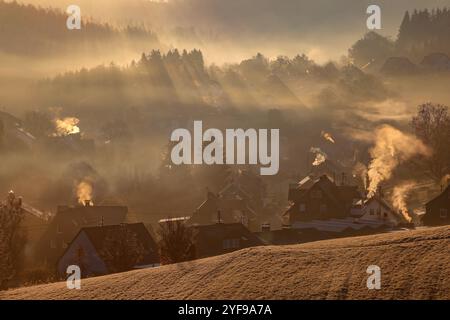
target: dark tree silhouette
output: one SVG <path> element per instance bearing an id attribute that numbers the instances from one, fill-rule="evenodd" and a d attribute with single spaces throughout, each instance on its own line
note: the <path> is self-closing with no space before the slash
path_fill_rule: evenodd
<path id="1" fill-rule="evenodd" d="M 158 233 L 161 239 L 159 243 L 160 250 L 161 264 L 171 264 L 195 259 L 196 253 L 195 254 L 194 236 L 193 232 L 184 222 L 177 220 L 175 221 L 168 219 L 168 221 L 160 225 L 160 229 Z"/>
<path id="2" fill-rule="evenodd" d="M 426 144 L 432 148 L 433 153 L 429 160 L 428 159 L 429 168 L 434 177 L 438 182 L 450 169 L 450 116 L 448 107 L 440 104 L 425 103 L 419 106 L 417 115 L 412 118 L 412 125 L 416 135 L 419 138 Z"/>
<path id="3" fill-rule="evenodd" d="M 142 260 L 146 252 L 141 242 L 139 242 L 136 234 L 124 225 L 118 231 L 117 229 L 111 230 L 104 240 L 103 247 L 101 254 L 110 271 L 113 272 L 122 272 L 130 270 Z"/>
<path id="4" fill-rule="evenodd" d="M 21 198 L 16 198 L 14 193 L 10 192 L 5 202 L 5 203 L 0 204 L 0 289 L 7 287 L 9 282 L 16 277 L 22 265 L 23 251 L 26 241 L 26 235 L 20 228 L 20 224 L 23 218 L 22 203 Z"/>

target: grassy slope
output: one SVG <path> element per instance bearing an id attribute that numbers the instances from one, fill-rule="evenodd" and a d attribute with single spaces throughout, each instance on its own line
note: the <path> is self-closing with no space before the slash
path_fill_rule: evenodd
<path id="1" fill-rule="evenodd" d="M 82 290 L 68 290 L 65 283 L 58 283 L 5 291 L 0 293 L 0 299 L 360 299 L 450 299 L 450 227 L 435 228 L 359 237 L 323 241 L 299 245 L 250 248 L 229 254 L 185 263 L 82 280 Z M 382 290 L 367 290 L 366 285 L 366 267 L 373 264 L 380 266 L 382 271 Z"/>

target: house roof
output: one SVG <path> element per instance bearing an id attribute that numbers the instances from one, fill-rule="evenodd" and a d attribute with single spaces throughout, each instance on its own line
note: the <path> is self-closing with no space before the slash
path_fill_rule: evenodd
<path id="1" fill-rule="evenodd" d="M 103 226 L 112 225 L 117 225 L 125 222 L 127 216 L 128 208 L 124 206 L 79 206 L 73 207 L 63 206 L 59 206 L 56 214 L 50 224 L 56 227 L 63 238 L 65 242 L 70 242 L 79 230 L 84 227 L 89 227 L 103 225 Z"/>
<path id="2" fill-rule="evenodd" d="M 138 242 L 142 245 L 146 252 L 139 265 L 145 265 L 159 263 L 158 247 L 154 239 L 153 239 L 143 223 L 136 223 L 132 224 L 127 224 L 92 227 L 86 227 L 81 229 L 79 233 L 84 232 L 87 236 L 98 253 L 103 250 L 106 238 L 119 234 L 124 227 L 135 234 Z"/>
<path id="3" fill-rule="evenodd" d="M 248 230 L 245 226 L 240 223 L 219 223 L 215 224 L 192 226 L 196 240 L 196 246 L 198 251 L 204 256 L 217 254 L 215 246 L 212 244 L 220 242 L 220 248 L 222 251 L 222 241 L 226 239 L 235 239 L 237 238 L 241 240 L 241 247 L 247 247 L 263 245 L 263 242 L 253 233 Z"/>
<path id="4" fill-rule="evenodd" d="M 365 203 L 363 204 L 367 205 L 374 201 L 376 201 L 381 205 L 387 210 L 391 211 L 392 213 L 396 213 L 394 209 L 387 203 L 385 199 L 384 199 L 378 195 L 374 195 L 374 196 L 365 201 Z"/>
<path id="5" fill-rule="evenodd" d="M 439 201 L 441 198 L 442 197 L 448 194 L 449 192 L 450 194 L 450 183 L 444 190 L 443 192 L 442 192 L 437 196 L 428 202 L 427 203 L 426 205 L 428 206 L 429 205 L 436 201 Z"/>

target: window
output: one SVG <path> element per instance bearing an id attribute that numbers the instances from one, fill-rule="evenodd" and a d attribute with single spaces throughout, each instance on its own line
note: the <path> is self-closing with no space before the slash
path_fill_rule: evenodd
<path id="1" fill-rule="evenodd" d="M 50 243 L 50 248 L 52 249 L 56 249 L 56 244 L 54 240 L 51 240 Z"/>
<path id="2" fill-rule="evenodd" d="M 68 247 L 68 244 L 65 242 L 62 243 L 62 248 L 65 249 Z"/>
<path id="3" fill-rule="evenodd" d="M 59 225 L 57 225 L 56 228 L 56 233 L 58 234 L 62 234 L 62 233 L 61 229 Z"/>
<path id="4" fill-rule="evenodd" d="M 377 210 L 377 215 L 380 216 L 381 216 L 381 210 L 380 206 Z"/>
<path id="5" fill-rule="evenodd" d="M 321 204 L 320 207 L 320 212 L 322 213 L 326 213 L 327 211 L 327 205 L 325 204 Z"/>
<path id="6" fill-rule="evenodd" d="M 223 242 L 223 249 L 235 249 L 240 247 L 240 240 L 236 238 L 232 239 L 224 239 Z"/>
<path id="7" fill-rule="evenodd" d="M 440 211 L 440 218 L 442 219 L 446 219 L 448 216 L 448 210 L 443 208 L 441 208 Z"/>
<path id="8" fill-rule="evenodd" d="M 306 204 L 302 203 L 300 203 L 299 208 L 300 213 L 301 212 L 305 212 L 306 210 Z"/>

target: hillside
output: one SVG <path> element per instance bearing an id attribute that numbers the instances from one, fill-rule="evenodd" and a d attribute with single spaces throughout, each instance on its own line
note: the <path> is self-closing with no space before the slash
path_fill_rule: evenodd
<path id="1" fill-rule="evenodd" d="M 67 290 L 65 282 L 11 290 L 0 293 L 0 299 L 450 299 L 450 226 L 351 238 L 330 240 L 290 246 L 250 248 L 221 256 L 204 259 L 193 262 L 82 280 L 82 290 Z M 380 266 L 382 271 L 381 290 L 367 290 L 366 285 L 366 267 L 373 264 Z"/>

